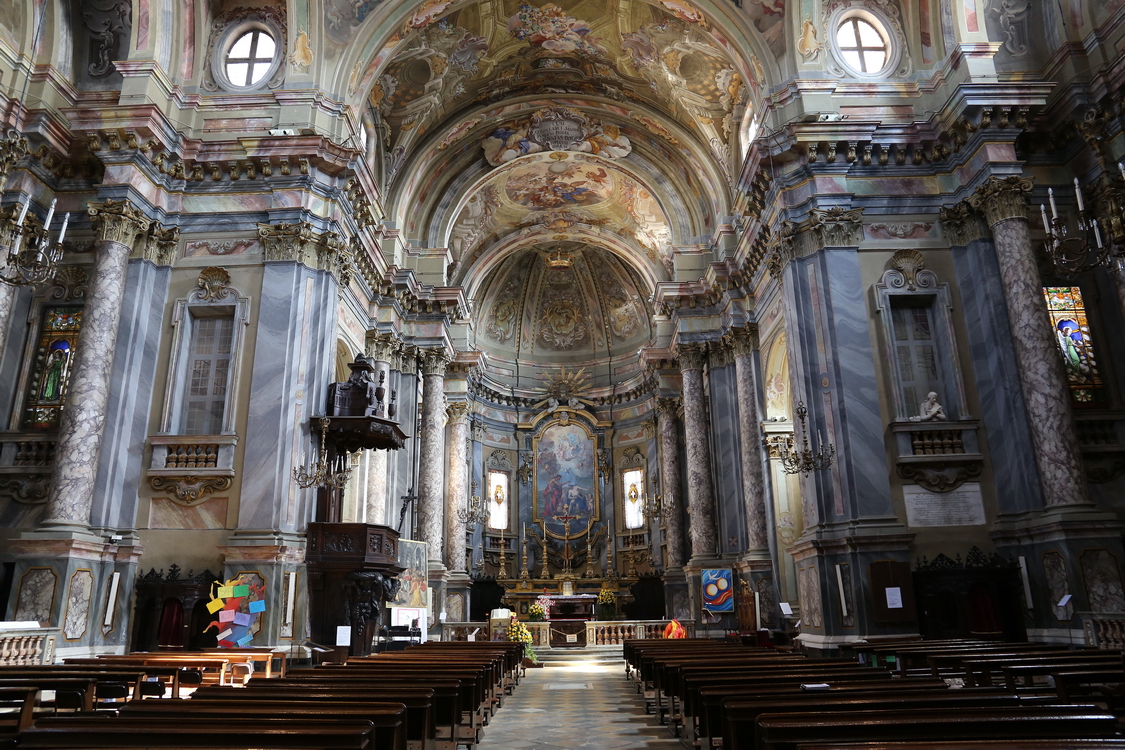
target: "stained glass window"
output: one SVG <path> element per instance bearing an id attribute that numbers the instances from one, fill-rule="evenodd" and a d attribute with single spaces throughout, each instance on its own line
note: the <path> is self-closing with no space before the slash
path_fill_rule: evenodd
<path id="1" fill-rule="evenodd" d="M 1094 404 L 1105 401 L 1104 387 L 1097 362 L 1095 349 L 1091 338 L 1088 319 L 1081 291 L 1079 287 L 1045 287 L 1044 292 L 1053 332 L 1062 355 L 1072 400 L 1077 404 Z"/>
<path id="2" fill-rule="evenodd" d="M 34 354 L 34 361 L 22 427 L 30 429 L 46 429 L 56 427 L 64 404 L 69 384 L 83 312 L 81 307 L 48 307 L 44 309 L 39 339 Z"/>
<path id="3" fill-rule="evenodd" d="M 936 356 L 933 319 L 930 306 L 896 306 L 891 308 L 893 337 L 898 371 L 898 382 L 904 406 L 908 411 L 907 416 L 914 416 L 931 391 L 942 395 L 942 385 Z"/>
<path id="4" fill-rule="evenodd" d="M 502 529 L 508 526 L 509 476 L 507 472 L 494 470 L 489 472 L 488 515 L 488 526 L 492 529 Z"/>
<path id="5" fill-rule="evenodd" d="M 644 480 L 644 473 L 642 469 L 633 469 L 623 473 L 624 507 L 624 521 L 626 529 L 637 529 L 644 527 L 644 498 L 643 494 Z"/>

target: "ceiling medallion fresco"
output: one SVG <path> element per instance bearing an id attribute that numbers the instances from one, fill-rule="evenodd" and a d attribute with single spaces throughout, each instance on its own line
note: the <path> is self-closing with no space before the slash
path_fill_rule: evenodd
<path id="1" fill-rule="evenodd" d="M 669 221 L 651 191 L 628 174 L 614 167 L 612 162 L 584 154 L 553 152 L 512 162 L 497 171 L 467 201 L 452 228 L 448 245 L 452 249 L 455 260 L 463 264 L 481 251 L 513 233 L 561 233 L 582 226 L 598 229 L 609 227 L 617 236 L 631 240 L 650 261 L 660 264 L 671 258 Z"/>
<path id="2" fill-rule="evenodd" d="M 631 143 L 615 124 L 604 125 L 569 107 L 547 107 L 529 117 L 504 123 L 491 132 L 482 142 L 485 158 L 491 166 L 499 166 L 521 156 L 533 153 L 564 150 L 591 153 L 612 159 L 628 156 L 632 149 Z"/>
<path id="3" fill-rule="evenodd" d="M 601 248 L 569 246 L 564 249 L 573 261 L 569 268 L 550 268 L 546 261 L 556 247 L 521 250 L 494 270 L 484 285 L 484 340 L 480 343 L 502 355 L 558 361 L 587 361 L 635 351 L 651 338 L 649 319 L 636 277 L 618 257 Z"/>

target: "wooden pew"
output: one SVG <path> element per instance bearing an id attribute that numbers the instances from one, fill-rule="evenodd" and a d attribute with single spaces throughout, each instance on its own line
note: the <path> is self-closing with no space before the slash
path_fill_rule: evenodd
<path id="1" fill-rule="evenodd" d="M 1100 739 L 1068 739 L 1064 740 L 1044 739 L 967 740 L 909 741 L 806 743 L 800 745 L 801 750 L 1118 750 L 1125 749 L 1125 738 Z"/>
<path id="2" fill-rule="evenodd" d="M 327 702 L 261 701 L 241 700 L 234 702 L 193 699 L 188 700 L 174 699 L 134 701 L 121 708 L 120 714 L 124 716 L 142 716 L 151 718 L 178 719 L 193 722 L 198 720 L 237 719 L 252 722 L 259 718 L 278 717 L 356 719 L 371 721 L 373 725 L 371 739 L 373 747 L 379 750 L 407 750 L 406 725 L 406 706 L 400 703 L 382 702 Z"/>
<path id="3" fill-rule="evenodd" d="M 181 720 L 127 716 L 104 716 L 92 717 L 68 716 L 42 719 L 19 735 L 19 748 L 73 749 L 110 748 L 117 750 L 149 748 L 168 748 L 178 750 L 244 750 L 267 748 L 273 750 L 380 750 L 371 744 L 372 722 L 363 720 L 327 718 L 318 719 L 256 718 L 253 722 L 213 719 L 186 723 Z"/>
<path id="4" fill-rule="evenodd" d="M 1024 739 L 1113 738 L 1116 732 L 1116 719 L 1092 706 L 1037 706 L 999 709 L 981 708 L 793 713 L 761 715 L 758 720 L 755 747 L 765 750 L 795 750 L 800 744 L 821 743 L 846 738 L 851 741 L 912 740 L 939 736 L 945 739 Z"/>

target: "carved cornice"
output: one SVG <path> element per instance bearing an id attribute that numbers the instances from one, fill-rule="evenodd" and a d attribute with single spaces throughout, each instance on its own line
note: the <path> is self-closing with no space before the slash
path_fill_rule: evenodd
<path id="1" fill-rule="evenodd" d="M 96 241 L 109 241 L 133 247 L 137 236 L 147 234 L 152 222 L 128 200 L 107 199 L 104 203 L 88 203 L 88 213 L 92 220 Z"/>
<path id="2" fill-rule="evenodd" d="M 467 401 L 453 401 L 448 404 L 446 409 L 447 413 L 447 423 L 452 425 L 461 424 L 465 424 L 468 420 L 471 413 L 471 404 Z"/>
<path id="3" fill-rule="evenodd" d="M 705 362 L 708 346 L 705 342 L 697 344 L 680 344 L 677 348 L 675 356 L 681 371 L 702 370 Z"/>
<path id="4" fill-rule="evenodd" d="M 164 492 L 170 494 L 172 500 L 180 504 L 190 506 L 203 502 L 207 496 L 216 491 L 225 491 L 232 486 L 232 477 L 228 476 L 152 476 L 149 481 L 152 489 L 157 492 Z"/>
<path id="5" fill-rule="evenodd" d="M 411 375 L 416 375 L 418 371 L 419 350 L 417 346 L 407 344 L 402 346 L 398 353 L 398 369 L 400 373 Z"/>
<path id="6" fill-rule="evenodd" d="M 1026 219 L 1027 198 L 1032 189 L 1032 180 L 1016 176 L 1001 178 L 992 176 L 968 200 L 971 206 L 982 213 L 989 226 L 994 226 L 1003 221 L 1011 219 Z"/>
<path id="7" fill-rule="evenodd" d="M 981 215 L 966 199 L 948 207 L 941 207 L 939 215 L 944 233 L 951 246 L 965 246 L 977 239 L 989 236 L 989 231 Z"/>
<path id="8" fill-rule="evenodd" d="M 424 376 L 434 375 L 444 377 L 445 375 L 446 367 L 450 361 L 450 357 L 445 349 L 435 349 L 428 348 L 420 350 L 421 356 L 421 371 Z"/>
<path id="9" fill-rule="evenodd" d="M 798 228 L 794 222 L 786 220 L 782 223 L 777 232 L 773 233 L 767 245 L 765 263 L 768 272 L 778 283 L 782 283 L 785 266 L 796 256 L 796 244 L 794 238 Z"/>
<path id="10" fill-rule="evenodd" d="M 153 222 L 147 235 L 145 243 L 141 249 L 140 256 L 158 265 L 171 265 L 175 260 L 177 251 L 180 231 L 178 227 L 165 227 L 157 222 Z"/>
<path id="11" fill-rule="evenodd" d="M 48 286 L 51 298 L 65 302 L 84 298 L 87 289 L 88 279 L 87 271 L 82 266 L 60 266 L 55 273 Z"/>
<path id="12" fill-rule="evenodd" d="M 14 163 L 29 153 L 29 144 L 26 138 L 13 129 L 8 131 L 4 138 L 0 138 L 0 189 L 4 186 L 7 177 Z"/>
<path id="13" fill-rule="evenodd" d="M 291 223 L 282 222 L 275 225 L 258 224 L 258 234 L 264 248 L 264 259 L 268 261 L 294 260 L 312 268 L 328 271 L 336 277 L 341 287 L 346 286 L 351 277 L 353 255 L 335 232 L 317 233 L 311 224 L 302 221 Z"/>

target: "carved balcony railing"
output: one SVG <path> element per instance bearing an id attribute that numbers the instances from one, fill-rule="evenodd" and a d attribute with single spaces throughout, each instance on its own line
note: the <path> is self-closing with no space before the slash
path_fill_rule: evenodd
<path id="1" fill-rule="evenodd" d="M 150 486 L 156 493 L 167 493 L 175 503 L 190 505 L 204 502 L 211 493 L 230 489 L 235 474 L 234 465 L 234 452 L 239 438 L 235 435 L 156 435 L 148 437 L 152 449 L 152 458 L 147 474 Z"/>
<path id="2" fill-rule="evenodd" d="M 0 498 L 9 498 L 24 504 L 40 504 L 46 501 L 53 466 L 56 437 L 53 433 L 7 432 L 0 435 Z"/>
<path id="3" fill-rule="evenodd" d="M 1108 650 L 1125 650 L 1125 612 L 1105 612 L 1101 613 L 1085 612 L 1077 612 L 1083 626 L 1084 636 L 1086 645 Z"/>
<path id="4" fill-rule="evenodd" d="M 1079 442 L 1086 463 L 1087 477 L 1092 483 L 1104 483 L 1125 474 L 1125 414 L 1100 411 L 1075 413 L 1075 424 Z"/>
<path id="5" fill-rule="evenodd" d="M 890 427 L 897 453 L 896 468 L 900 477 L 936 492 L 947 492 L 955 489 L 965 482 L 977 478 L 983 466 L 983 457 L 978 448 L 978 420 L 970 420 L 913 422 L 904 420 L 892 423 Z"/>
<path id="6" fill-rule="evenodd" d="M 627 639 L 661 639 L 669 621 L 660 620 L 639 620 L 635 621 L 591 621 L 586 623 L 586 645 L 591 646 L 620 645 Z M 486 642 L 489 638 L 488 623 L 480 622 L 447 622 L 442 624 L 442 641 L 467 641 L 470 635 L 475 633 L 474 640 Z M 550 622 L 524 622 L 532 635 L 533 641 L 532 645 L 537 648 L 550 648 L 549 641 Z M 694 637 L 695 625 L 694 621 L 680 621 L 687 632 L 687 637 Z"/>

